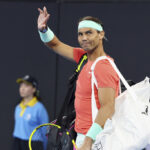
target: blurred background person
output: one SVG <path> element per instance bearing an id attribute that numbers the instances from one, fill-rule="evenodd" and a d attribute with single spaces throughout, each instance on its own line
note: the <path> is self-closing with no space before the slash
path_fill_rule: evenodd
<path id="1" fill-rule="evenodd" d="M 45 107 L 44 106 L 40 101 L 38 86 L 38 84 L 37 80 L 33 77 L 29 75 L 27 75 L 22 78 L 18 78 L 16 82 L 20 85 L 19 89 L 19 93 L 21 98 L 21 102 L 16 106 L 14 115 L 15 121 L 14 129 L 13 134 L 14 141 L 13 142 L 12 150 L 29 150 L 28 142 L 30 135 L 35 128 L 39 125 L 50 122 L 49 121 L 49 119 L 48 114 Z M 46 149 L 46 137 L 44 134 L 42 139 L 35 139 L 34 144 L 37 148 L 38 146 L 37 150 L 41 150 Z"/>

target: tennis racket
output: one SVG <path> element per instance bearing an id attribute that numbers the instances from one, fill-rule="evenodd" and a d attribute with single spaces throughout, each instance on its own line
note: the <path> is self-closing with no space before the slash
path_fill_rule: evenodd
<path id="1" fill-rule="evenodd" d="M 68 138 L 70 141 L 70 138 L 74 148 L 74 150 L 78 148 L 77 147 L 75 143 L 74 139 L 72 139 L 70 134 L 69 131 L 61 132 L 61 126 L 51 123 L 48 123 L 40 125 L 34 129 L 30 136 L 29 141 L 29 150 L 51 150 L 55 150 L 55 148 L 53 149 L 49 146 L 49 141 L 58 140 L 58 144 L 61 140 L 61 144 L 62 142 L 64 146 L 65 144 L 65 142 Z M 54 136 L 55 138 L 49 139 L 49 135 L 49 133 L 53 134 L 57 133 L 54 131 L 57 131 L 58 135 Z M 63 149 L 62 146 L 57 147 L 56 145 L 56 149 L 57 150 L 61 150 Z M 63 142 L 62 137 L 63 137 L 65 136 L 65 140 Z M 49 131 L 53 130 L 52 131 L 52 132 Z M 52 136 L 50 136 L 50 137 L 54 137 Z"/>

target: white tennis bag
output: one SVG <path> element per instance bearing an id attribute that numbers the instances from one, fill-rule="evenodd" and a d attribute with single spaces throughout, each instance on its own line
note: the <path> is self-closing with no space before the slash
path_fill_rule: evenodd
<path id="1" fill-rule="evenodd" d="M 139 83 L 135 84 L 134 86 L 130 87 L 124 78 L 121 74 L 112 60 L 105 56 L 102 56 L 97 59 L 94 63 L 91 68 L 92 72 L 92 89 L 94 88 L 94 83 L 97 87 L 97 83 L 94 74 L 94 69 L 97 62 L 104 59 L 107 59 L 113 67 L 116 72 L 127 89 L 127 90 L 118 96 L 115 101 L 115 112 L 112 118 L 107 120 L 105 124 L 104 129 L 100 134 L 98 134 L 95 142 L 93 145 L 92 150 L 141 150 L 141 149 L 146 147 L 147 144 L 150 144 L 150 90 L 150 81 L 148 77 L 147 76 L 144 80 Z M 92 116 L 93 121 L 94 121 L 98 111 L 96 105 L 94 93 L 94 90 L 92 90 Z"/>

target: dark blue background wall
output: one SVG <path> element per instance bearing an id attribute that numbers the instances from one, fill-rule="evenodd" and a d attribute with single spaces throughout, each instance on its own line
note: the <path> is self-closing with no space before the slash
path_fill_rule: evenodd
<path id="1" fill-rule="evenodd" d="M 150 57 L 150 41 L 149 43 L 150 35 L 150 3 L 82 3 L 51 3 L 29 2 L 0 2 L 0 66 L 1 70 L 0 75 L 0 107 L 1 105 L 0 114 L 0 143 L 1 149 L 10 150 L 11 145 L 13 126 L 13 119 L 14 107 L 19 101 L 18 86 L 15 82 L 17 78 L 27 74 L 31 74 L 37 77 L 39 81 L 41 94 L 44 103 L 50 115 L 50 120 L 53 120 L 59 111 L 65 95 L 67 86 L 67 79 L 72 72 L 76 64 L 62 58 L 54 53 L 41 42 L 37 30 L 37 21 L 38 13 L 37 8 L 40 7 L 47 6 L 49 12 L 52 15 L 48 24 L 62 41 L 73 46 L 79 46 L 77 40 L 77 22 L 80 17 L 89 15 L 98 17 L 103 21 L 105 29 L 106 35 L 109 41 L 104 43 L 106 52 L 114 58 L 120 70 L 127 79 L 131 79 L 137 82 L 144 79 L 145 75 L 149 76 L 150 74 L 149 66 L 150 62 L 149 55 Z"/>

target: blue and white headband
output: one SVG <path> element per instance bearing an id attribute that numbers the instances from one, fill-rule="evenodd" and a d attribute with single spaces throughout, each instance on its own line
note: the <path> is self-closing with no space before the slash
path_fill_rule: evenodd
<path id="1" fill-rule="evenodd" d="M 95 29 L 99 31 L 103 31 L 103 27 L 99 24 L 93 21 L 89 20 L 84 20 L 80 22 L 78 26 L 78 30 L 82 28 L 91 28 Z"/>

